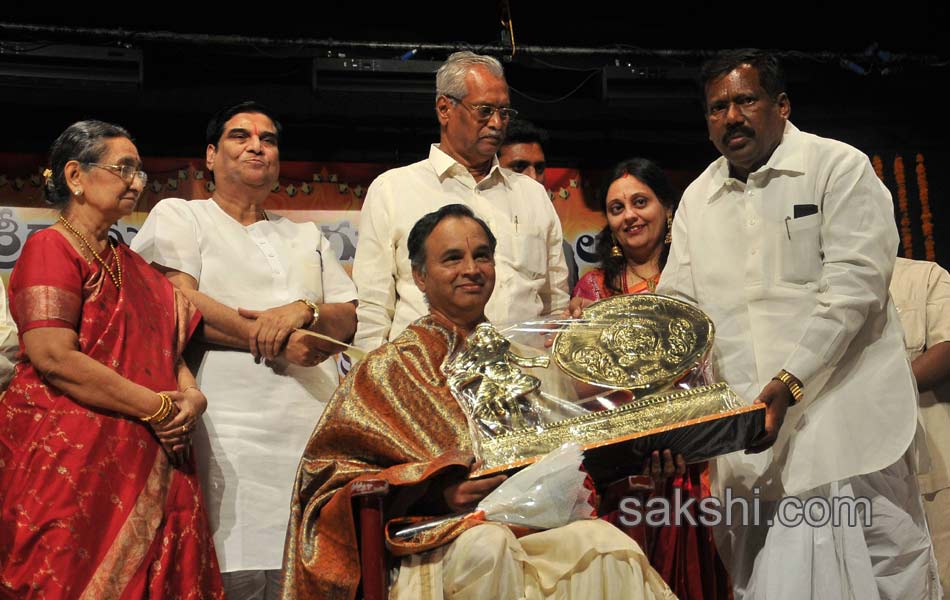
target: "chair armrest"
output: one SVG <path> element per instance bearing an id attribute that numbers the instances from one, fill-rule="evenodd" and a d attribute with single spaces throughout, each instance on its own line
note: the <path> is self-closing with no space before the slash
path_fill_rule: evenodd
<path id="1" fill-rule="evenodd" d="M 363 594 L 364 600 L 385 600 L 387 596 L 387 565 L 384 535 L 383 501 L 389 490 L 388 481 L 368 479 L 355 482 L 351 489 L 351 496 L 357 501 L 359 518 L 360 556 Z"/>

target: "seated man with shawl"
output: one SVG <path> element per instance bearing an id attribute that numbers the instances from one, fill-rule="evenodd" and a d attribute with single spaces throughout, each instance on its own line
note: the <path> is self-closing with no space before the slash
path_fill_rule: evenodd
<path id="1" fill-rule="evenodd" d="M 408 247 L 415 283 L 426 296 L 430 311 L 394 340 L 372 352 L 351 371 L 330 402 L 308 444 L 297 475 L 285 559 L 284 599 L 308 598 L 353 599 L 361 575 L 352 502 L 353 483 L 363 479 L 384 479 L 391 485 L 386 517 L 459 513 L 471 509 L 506 478 L 502 475 L 480 480 L 467 479 L 473 464 L 472 442 L 464 413 L 450 392 L 442 366 L 481 321 L 495 282 L 494 248 L 497 242 L 485 223 L 462 205 L 448 205 L 419 219 L 409 235 Z M 423 542 L 393 546 L 394 554 L 403 555 L 402 566 L 390 592 L 391 598 L 617 598 L 675 598 L 632 540 L 602 520 L 584 520 L 517 539 L 505 525 L 464 520 L 434 533 Z"/>

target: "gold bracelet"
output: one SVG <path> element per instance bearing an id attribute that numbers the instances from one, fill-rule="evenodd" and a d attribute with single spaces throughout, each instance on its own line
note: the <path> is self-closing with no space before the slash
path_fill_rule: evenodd
<path id="1" fill-rule="evenodd" d="M 803 388 L 798 378 L 787 371 L 783 369 L 772 379 L 782 382 L 788 389 L 792 396 L 793 400 L 790 406 L 794 405 L 801 401 L 803 397 Z"/>
<path id="2" fill-rule="evenodd" d="M 173 402 L 168 394 L 162 392 L 158 394 L 162 399 L 164 404 L 165 410 L 154 421 L 156 424 L 164 422 L 170 415 L 172 413 L 174 406 Z"/>
<path id="3" fill-rule="evenodd" d="M 309 329 L 315 326 L 319 318 L 320 308 L 319 310 L 319 305 L 307 299 L 301 298 L 296 301 L 306 304 L 305 305 L 310 308 L 313 314 L 312 318 L 310 323 L 305 327 Z"/>
<path id="4" fill-rule="evenodd" d="M 158 395 L 161 401 L 161 405 L 155 413 L 146 417 L 141 417 L 141 420 L 149 424 L 156 423 L 160 423 L 165 420 L 171 411 L 173 404 L 170 396 L 163 392 L 159 392 Z"/>

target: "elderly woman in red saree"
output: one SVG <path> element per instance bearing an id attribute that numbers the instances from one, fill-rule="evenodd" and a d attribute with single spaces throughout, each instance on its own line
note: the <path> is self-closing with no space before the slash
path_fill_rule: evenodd
<path id="1" fill-rule="evenodd" d="M 0 404 L 0 598 L 223 598 L 220 577 L 189 445 L 189 434 L 207 403 L 179 354 L 200 319 L 193 307 L 161 276 L 124 245 L 110 240 L 108 230 L 119 218 L 130 214 L 147 181 L 138 153 L 124 128 L 97 121 L 82 121 L 69 126 L 52 145 L 45 190 L 49 202 L 63 208 L 56 224 L 29 237 L 11 276 L 9 290 L 12 312 L 20 332 L 22 359 Z"/>
<path id="2" fill-rule="evenodd" d="M 617 295 L 655 292 L 669 250 L 673 212 L 679 199 L 663 170 L 655 162 L 642 158 L 631 158 L 615 166 L 606 189 L 603 208 L 608 222 L 597 237 L 595 252 L 600 259 L 600 266 L 586 273 L 574 288 L 570 311 L 579 317 L 581 308 L 595 301 Z M 711 532 L 704 525 L 693 527 L 685 523 L 646 529 L 647 549 L 651 563 L 681 600 L 712 600 L 728 597 L 728 579 L 714 547 Z M 667 450 L 662 458 L 656 453 L 644 472 L 653 475 L 657 482 L 657 492 L 672 500 L 678 489 L 684 502 L 691 498 L 697 501 L 710 494 L 705 463 L 675 468 L 672 458 Z M 618 512 L 604 517 L 625 530 Z M 607 496 L 624 493 L 615 489 L 608 489 Z M 630 532 L 638 539 L 645 532 Z"/>

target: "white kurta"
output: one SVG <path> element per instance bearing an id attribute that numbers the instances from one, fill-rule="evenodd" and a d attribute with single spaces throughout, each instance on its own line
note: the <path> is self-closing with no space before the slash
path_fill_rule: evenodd
<path id="1" fill-rule="evenodd" d="M 950 273 L 935 263 L 927 261 L 910 260 L 898 256 L 890 289 L 904 328 L 906 350 L 912 361 L 928 349 L 938 344 L 950 342 Z M 945 381 L 934 389 L 921 392 L 919 400 L 920 417 L 924 430 L 929 459 L 927 468 L 920 473 L 919 482 L 944 590 L 950 590 L 950 382 Z"/>
<path id="2" fill-rule="evenodd" d="M 394 338 L 411 323 L 429 312 L 423 296 L 413 282 L 406 241 L 413 225 L 426 214 L 452 202 L 466 205 L 489 226 L 498 241 L 495 255 L 496 284 L 485 314 L 493 323 L 511 323 L 563 311 L 569 300 L 562 231 L 558 217 L 543 186 L 526 176 L 501 169 L 496 158 L 488 175 L 478 183 L 463 166 L 433 145 L 428 159 L 383 173 L 370 186 L 360 215 L 359 238 L 353 268 L 353 278 L 359 292 L 358 323 L 354 344 L 369 351 Z"/>
<path id="3" fill-rule="evenodd" d="M 848 145 L 802 132 L 788 122 L 782 141 L 767 162 L 743 182 L 730 177 L 726 158 L 715 161 L 688 187 L 674 219 L 672 248 L 657 291 L 697 303 L 715 322 L 714 369 L 749 403 L 781 368 L 803 380 L 804 400 L 789 409 L 774 447 L 757 455 L 734 453 L 718 458 L 712 469 L 713 494 L 722 498 L 727 487 L 734 496 L 752 497 L 757 487 L 764 501 L 788 496 L 832 498 L 861 494 L 871 499 L 873 524 L 868 526 L 785 527 L 762 522 L 716 528 L 717 547 L 733 579 L 735 598 L 932 598 L 936 588 L 931 546 L 916 485 L 915 470 L 907 455 L 916 431 L 916 385 L 903 349 L 902 328 L 887 292 L 898 243 L 890 194 L 876 176 L 866 156 Z M 771 516 L 768 502 L 761 514 Z"/>
<path id="4" fill-rule="evenodd" d="M 936 263 L 910 260 L 898 257 L 890 289 L 904 329 L 906 351 L 910 359 L 914 360 L 929 348 L 941 343 L 950 341 L 950 274 Z M 950 487 L 950 383 L 945 382 L 936 389 L 921 392 L 919 401 L 921 413 L 920 417 L 926 433 L 928 451 L 931 464 L 929 471 L 920 475 L 921 492 L 925 494 L 933 493 Z"/>
<path id="5" fill-rule="evenodd" d="M 195 375 L 208 400 L 208 409 L 193 439 L 222 572 L 253 569 L 280 569 L 291 493 L 298 463 L 310 435 L 338 381 L 335 365 L 329 360 L 312 369 L 288 365 L 281 375 L 263 364 L 256 364 L 248 351 L 216 349 L 205 352 Z M 165 199 L 151 211 L 131 247 L 149 261 L 194 276 L 201 292 L 232 308 L 265 309 L 305 298 L 318 303 L 335 303 L 355 300 L 355 289 L 316 224 L 296 223 L 280 216 L 245 227 L 229 216 L 212 200 Z"/>

